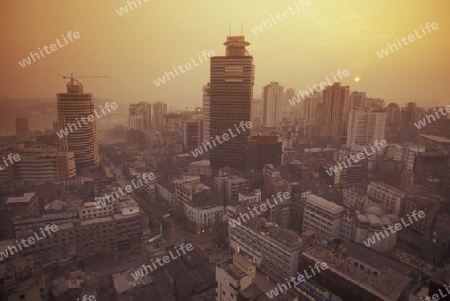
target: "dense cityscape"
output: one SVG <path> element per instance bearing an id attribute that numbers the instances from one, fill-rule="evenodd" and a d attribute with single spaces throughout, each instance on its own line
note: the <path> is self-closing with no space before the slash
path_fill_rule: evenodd
<path id="1" fill-rule="evenodd" d="M 317 62 L 322 70 L 295 87 L 273 66 L 260 77 L 258 39 L 289 22 L 315 13 L 315 2 L 309 0 L 281 4 L 258 25 L 240 25 L 240 34 L 227 28 L 213 34 L 222 37 L 219 44 L 185 54 L 185 60 L 164 60 L 166 69 L 154 67 L 145 84 L 151 92 L 144 99 L 131 96 L 127 99 L 106 93 L 103 87 L 115 88 L 107 69 L 76 66 L 62 67 L 50 77 L 35 78 L 36 88 L 24 86 L 22 95 L 11 83 L 0 90 L 5 95 L 0 104 L 0 300 L 35 301 L 159 300 L 164 301 L 318 301 L 391 300 L 399 301 L 450 300 L 450 103 L 437 95 L 445 89 L 438 82 L 427 100 L 417 94 L 397 94 L 410 100 L 395 101 L 372 86 L 368 93 L 360 83 L 371 77 L 354 66 Z M 98 47 L 93 43 L 83 46 L 90 33 L 71 30 L 55 39 L 54 45 L 35 37 L 35 48 L 22 48 L 7 65 L 16 81 L 36 68 L 54 68 L 63 52 L 72 47 Z M 421 26 L 403 28 L 404 35 L 392 36 L 371 53 L 375 64 L 393 64 L 396 55 L 444 32 L 445 23 L 426 19 Z M 144 12 L 152 3 L 147 0 L 115 1 L 109 12 L 121 20 Z M 196 101 L 191 101 L 190 90 L 182 91 L 180 84 L 193 79 L 205 81 L 194 86 Z M 49 98 L 39 82 L 57 87 Z M 165 96 L 156 96 L 162 88 L 172 91 Z M 273 58 L 283 60 L 281 50 Z M 73 52 L 68 60 L 80 59 Z"/>

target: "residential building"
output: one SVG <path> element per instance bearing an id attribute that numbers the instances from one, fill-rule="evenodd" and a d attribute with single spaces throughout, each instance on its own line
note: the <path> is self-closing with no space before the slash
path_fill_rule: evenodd
<path id="1" fill-rule="evenodd" d="M 322 125 L 321 129 L 320 136 L 325 137 L 342 137 L 347 135 L 347 125 L 349 110 L 349 93 L 350 89 L 349 86 L 342 86 L 337 82 L 331 86 L 327 86 L 323 91 Z"/>
<path id="2" fill-rule="evenodd" d="M 313 194 L 309 194 L 306 198 L 303 221 L 303 225 L 302 229 L 303 233 L 308 230 L 315 230 L 325 234 L 333 238 L 340 238 L 341 234 L 342 220 L 344 212 L 344 208 L 323 198 Z"/>
<path id="3" fill-rule="evenodd" d="M 260 218 L 254 218 L 236 227 L 229 226 L 229 243 L 231 248 L 236 252 L 250 256 L 257 267 L 274 278 L 282 280 L 289 278 L 296 274 L 298 270 L 299 257 L 302 251 L 306 249 L 309 244 L 304 241 L 295 233 L 266 221 Z"/>
<path id="4" fill-rule="evenodd" d="M 270 128 L 275 128 L 282 125 L 283 109 L 284 91 L 284 87 L 280 86 L 278 82 L 271 82 L 271 83 L 263 87 L 262 99 L 263 101 L 263 126 Z"/>
<path id="5" fill-rule="evenodd" d="M 347 142 L 346 147 L 351 150 L 359 152 L 364 150 L 364 147 L 369 147 L 369 143 L 373 145 L 376 141 L 380 142 L 386 138 L 385 132 L 386 114 L 383 110 L 378 110 L 358 108 L 350 111 L 347 132 Z"/>

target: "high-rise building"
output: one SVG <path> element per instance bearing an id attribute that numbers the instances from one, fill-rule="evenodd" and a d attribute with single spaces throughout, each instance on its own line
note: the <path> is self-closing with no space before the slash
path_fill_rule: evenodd
<path id="1" fill-rule="evenodd" d="M 282 124 L 282 119 L 283 115 L 282 113 L 283 109 L 284 89 L 278 82 L 272 82 L 263 88 L 262 100 L 263 98 L 263 127 L 276 127 Z"/>
<path id="2" fill-rule="evenodd" d="M 210 87 L 210 83 L 207 83 L 203 88 L 203 138 L 203 142 L 206 142 L 205 143 L 210 141 Z"/>
<path id="3" fill-rule="evenodd" d="M 153 105 L 153 123 L 155 126 L 156 127 L 161 127 L 165 125 L 166 123 L 165 115 L 167 114 L 167 104 L 163 102 L 155 102 Z"/>
<path id="4" fill-rule="evenodd" d="M 338 81 L 331 86 L 327 86 L 323 91 L 323 100 L 322 123 L 321 132 L 320 136 L 325 137 L 342 137 L 346 135 L 347 129 L 349 93 L 350 89 L 349 86 L 342 86 Z"/>
<path id="5" fill-rule="evenodd" d="M 150 130 L 151 126 L 151 104 L 146 102 L 142 102 L 134 104 L 130 104 L 128 120 L 128 125 L 129 129 L 145 132 Z"/>
<path id="6" fill-rule="evenodd" d="M 354 151 L 361 151 L 370 144 L 373 144 L 377 140 L 380 142 L 386 138 L 386 131 L 385 127 L 386 123 L 386 111 L 378 109 L 378 110 L 358 108 L 350 111 L 348 122 L 347 135 L 347 142 L 346 147 Z"/>
<path id="7" fill-rule="evenodd" d="M 366 92 L 362 92 L 354 91 L 349 95 L 349 111 L 356 108 L 363 108 L 367 107 L 367 101 Z"/>
<path id="8" fill-rule="evenodd" d="M 195 149 L 199 144 L 199 136 L 198 138 L 199 130 L 199 121 L 185 121 L 187 122 L 183 122 L 182 135 L 183 142 L 184 146 L 185 149 L 189 151 Z"/>
<path id="9" fill-rule="evenodd" d="M 26 117 L 20 116 L 15 119 L 16 129 L 16 135 L 17 139 L 22 140 L 29 138 L 30 132 L 28 124 L 28 118 Z"/>
<path id="10" fill-rule="evenodd" d="M 67 151 L 73 151 L 75 154 L 75 161 L 78 172 L 80 171 L 98 166 L 100 162 L 99 153 L 97 131 L 97 124 L 95 118 L 86 125 L 85 123 L 80 127 L 77 126 L 82 118 L 86 119 L 89 115 L 97 116 L 94 106 L 91 93 L 84 93 L 82 84 L 78 81 L 72 78 L 67 85 L 67 93 L 57 93 L 57 117 L 59 129 L 65 129 L 69 134 L 61 136 L 60 143 L 62 150 Z"/>
<path id="11" fill-rule="evenodd" d="M 291 99 L 293 99 L 295 97 L 296 93 L 294 88 L 290 87 L 291 88 L 287 88 L 284 94 L 284 98 L 282 102 L 282 112 L 283 118 L 285 117 L 289 117 L 293 111 L 292 109 L 292 105 L 290 104 L 288 100 Z"/>
<path id="12" fill-rule="evenodd" d="M 246 47 L 250 45 L 243 36 L 228 36 L 227 40 L 224 44 L 226 47 L 226 56 L 216 56 L 211 58 L 210 75 L 211 90 L 210 97 L 210 115 L 211 121 L 210 131 L 211 137 L 221 136 L 233 129 L 242 122 L 250 121 L 250 115 L 251 101 L 253 97 L 254 73 L 253 57 L 247 52 Z M 241 170 L 245 168 L 246 158 L 246 142 L 250 132 L 246 131 L 238 134 L 230 140 L 216 146 L 211 149 L 211 169 L 217 170 L 223 167 L 228 166 Z"/>

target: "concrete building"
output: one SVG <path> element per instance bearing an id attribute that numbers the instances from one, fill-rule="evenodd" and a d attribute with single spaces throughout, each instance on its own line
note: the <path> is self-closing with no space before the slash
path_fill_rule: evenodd
<path id="1" fill-rule="evenodd" d="M 64 151 L 58 151 L 54 149 L 34 148 L 21 148 L 14 151 L 20 155 L 20 160 L 9 166 L 5 169 L 0 171 L 0 181 L 18 181 L 38 183 L 41 182 L 56 182 L 69 180 L 77 175 L 75 156 L 74 152 Z"/>
<path id="2" fill-rule="evenodd" d="M 162 180 L 158 180 L 155 185 L 156 195 L 157 196 L 161 199 L 168 203 L 169 205 L 174 206 L 173 201 L 176 197 L 175 193 L 176 189 L 174 184 L 170 181 L 164 179 Z"/>
<path id="3" fill-rule="evenodd" d="M 350 111 L 349 115 L 347 131 L 347 140 L 346 147 L 353 151 L 359 152 L 364 150 L 364 147 L 369 147 L 369 143 L 373 145 L 375 141 L 380 142 L 386 138 L 386 131 L 385 127 L 386 121 L 386 112 L 383 110 L 378 110 L 358 108 Z"/>
<path id="4" fill-rule="evenodd" d="M 196 231 L 198 234 L 202 233 L 207 230 L 209 230 L 214 225 L 223 220 L 224 210 L 223 197 L 219 195 L 210 193 L 198 193 L 193 196 L 191 200 L 185 203 L 184 204 L 184 213 L 188 220 L 196 224 Z"/>
<path id="5" fill-rule="evenodd" d="M 216 291 L 217 297 L 216 301 L 238 301 L 238 294 L 250 286 L 255 280 L 256 268 L 249 260 L 239 254 L 235 254 L 232 259 L 228 259 L 219 263 L 216 267 L 216 277 L 217 287 Z"/>
<path id="6" fill-rule="evenodd" d="M 395 215 L 385 215 L 379 206 L 373 205 L 365 208 L 363 213 L 356 214 L 355 226 L 354 241 L 355 242 L 381 253 L 385 253 L 391 251 L 394 247 L 396 243 L 397 232 L 393 233 L 389 231 L 387 235 L 385 231 L 390 226 L 394 226 L 400 219 Z M 376 241 L 375 245 L 370 242 Z M 370 246 L 366 245 L 370 243 Z"/>
<path id="7" fill-rule="evenodd" d="M 210 83 L 207 83 L 207 84 L 203 86 L 203 93 L 202 97 L 203 105 L 203 127 L 202 129 L 203 133 L 202 132 L 203 141 L 201 142 L 205 142 L 205 143 L 210 141 L 210 134 L 211 118 L 210 113 L 211 115 L 210 106 L 210 91 L 211 87 Z"/>
<path id="8" fill-rule="evenodd" d="M 185 204 L 190 202 L 196 197 L 200 197 L 200 195 L 205 197 L 209 197 L 207 196 L 212 193 L 212 189 L 209 187 L 199 182 L 194 182 L 192 183 L 188 183 L 176 185 L 175 194 L 176 194 L 175 207 L 179 210 L 184 212 L 184 208 Z"/>
<path id="9" fill-rule="evenodd" d="M 420 143 L 432 149 L 440 151 L 446 154 L 450 154 L 450 140 L 449 138 L 433 135 L 420 135 L 418 141 Z"/>
<path id="10" fill-rule="evenodd" d="M 27 248 L 26 252 L 40 254 L 57 250 L 62 251 L 76 250 L 77 257 L 81 260 L 86 257 L 96 254 L 108 254 L 108 256 L 114 256 L 118 252 L 137 248 L 141 243 L 143 231 L 141 218 L 137 204 L 134 200 L 128 199 L 119 203 L 119 213 L 111 214 L 88 218 L 89 212 L 84 212 L 84 220 L 77 215 L 78 209 L 68 212 L 64 212 L 62 207 L 60 212 L 52 214 L 45 214 L 31 219 L 28 217 L 16 218 L 14 222 L 16 239 L 26 239 L 33 236 L 37 226 L 42 228 L 42 225 L 57 225 L 57 231 L 47 236 L 47 239 L 37 241 L 36 243 Z M 76 218 L 73 214 L 77 214 Z"/>
<path id="11" fill-rule="evenodd" d="M 197 161 L 189 163 L 188 168 L 188 173 L 194 175 L 202 176 L 206 176 L 208 177 L 212 176 L 212 171 L 210 167 L 210 161 L 208 160 L 200 160 L 202 161 Z"/>
<path id="12" fill-rule="evenodd" d="M 129 110 L 128 121 L 128 129 L 133 130 L 144 132 L 148 132 L 151 128 L 152 120 L 152 112 L 151 103 L 144 102 L 140 102 L 135 104 L 130 104 Z"/>
<path id="13" fill-rule="evenodd" d="M 383 182 L 376 182 L 372 181 L 367 188 L 367 195 L 370 199 L 379 204 L 385 213 L 400 216 L 403 211 L 404 201 L 406 196 L 405 192 L 397 188 Z"/>
<path id="14" fill-rule="evenodd" d="M 167 104 L 163 102 L 157 102 L 153 103 L 153 113 L 152 124 L 156 127 L 162 127 L 166 125 L 167 123 L 166 119 L 167 111 Z"/>
<path id="15" fill-rule="evenodd" d="M 15 118 L 16 132 L 16 138 L 19 140 L 23 140 L 28 139 L 31 133 L 29 129 L 28 122 L 28 118 L 23 116 L 20 116 Z"/>
<path id="16" fill-rule="evenodd" d="M 404 300 L 408 300 L 409 292 L 413 290 L 420 281 L 421 272 L 407 265 L 394 260 L 358 244 L 352 243 L 338 245 L 328 242 L 324 243 L 321 239 L 320 241 L 314 242 L 314 246 L 302 253 L 301 261 L 304 262 L 303 266 L 314 266 L 315 263 L 325 262 L 329 268 L 314 276 L 314 282 L 319 284 L 331 292 L 330 300 L 371 300 L 378 301 L 393 300 L 397 301 Z"/>
<path id="17" fill-rule="evenodd" d="M 350 89 L 349 86 L 343 86 L 339 83 L 335 83 L 331 86 L 327 86 L 323 91 L 323 99 L 322 122 L 320 136 L 325 137 L 342 137 L 346 135 L 347 131 L 347 125 L 349 110 L 349 93 Z"/>
<path id="18" fill-rule="evenodd" d="M 227 40 L 224 44 L 226 47 L 226 56 L 216 56 L 211 58 L 210 91 L 210 137 L 222 136 L 230 130 L 234 131 L 235 127 L 234 124 L 238 125 L 242 122 L 250 121 L 250 113 L 251 101 L 253 97 L 254 73 L 253 58 L 245 48 L 251 44 L 247 43 L 244 36 L 228 36 Z M 241 132 L 228 141 L 215 147 L 210 151 L 211 159 L 211 169 L 216 170 L 227 166 L 241 170 L 245 170 L 246 156 L 246 141 L 250 134 L 249 129 L 244 132 Z"/>
<path id="19" fill-rule="evenodd" d="M 252 204 L 261 202 L 261 191 L 260 189 L 256 189 L 250 192 L 239 192 L 238 195 L 238 201 L 242 206 L 246 206 Z"/>
<path id="20" fill-rule="evenodd" d="M 272 277 L 276 279 L 285 279 L 295 275 L 298 270 L 299 255 L 309 245 L 301 239 L 298 235 L 293 232 L 265 221 L 259 218 L 255 218 L 235 227 L 229 226 L 229 239 L 230 247 L 236 252 L 249 255 L 257 266 Z"/>
<path id="21" fill-rule="evenodd" d="M 262 99 L 263 103 L 263 126 L 269 128 L 275 128 L 281 126 L 283 114 L 282 113 L 283 109 L 284 91 L 284 87 L 280 86 L 278 82 L 271 82 L 271 83 L 263 87 Z"/>
<path id="22" fill-rule="evenodd" d="M 98 166 L 100 162 L 97 132 L 97 112 L 94 108 L 94 103 L 91 93 L 84 93 L 82 84 L 76 80 L 72 79 L 67 85 L 67 93 L 57 93 L 57 110 L 58 126 L 61 131 L 60 146 L 63 151 L 71 151 L 75 153 L 75 162 L 78 171 L 84 171 Z M 80 120 L 88 118 L 88 116 L 94 116 L 93 121 L 86 124 L 79 128 Z M 61 132 L 65 130 L 66 134 Z"/>
<path id="23" fill-rule="evenodd" d="M 335 238 L 340 238 L 341 236 L 342 218 L 344 213 L 344 209 L 343 207 L 329 201 L 313 194 L 309 194 L 306 198 L 303 221 L 303 225 L 302 229 L 303 233 L 308 230 L 315 230 L 325 234 L 330 237 Z"/>

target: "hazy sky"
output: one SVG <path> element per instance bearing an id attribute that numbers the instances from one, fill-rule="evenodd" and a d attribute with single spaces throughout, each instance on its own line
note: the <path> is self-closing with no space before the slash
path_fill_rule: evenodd
<path id="1" fill-rule="evenodd" d="M 239 35 L 243 24 L 243 33 L 251 44 L 248 49 L 253 56 L 256 69 L 254 95 L 259 98 L 263 86 L 274 80 L 287 87 L 306 90 L 308 85 L 319 83 L 338 69 L 348 69 L 352 75 L 344 81 L 353 90 L 366 91 L 368 96 L 384 98 L 387 103 L 394 101 L 404 104 L 408 100 L 416 101 L 421 105 L 450 104 L 448 97 L 450 61 L 449 0 L 312 0 L 312 5 L 256 35 L 250 30 L 271 16 L 295 7 L 299 0 L 245 0 L 139 1 L 143 4 L 120 17 L 116 10 L 128 3 L 124 0 L 30 1 L 2 0 L 0 6 L 0 39 L 2 43 L 0 61 L 0 97 L 54 98 L 57 92 L 65 92 L 65 81 L 60 77 L 74 72 L 77 76 L 110 75 L 107 79 L 82 79 L 85 91 L 98 97 L 128 102 L 165 100 L 172 109 L 201 105 L 201 88 L 209 79 L 209 61 L 158 87 L 152 82 L 175 66 L 189 62 L 204 50 L 212 50 L 217 55 L 225 55 L 223 43 L 228 35 L 230 21 L 233 35 Z M 69 31 L 79 31 L 80 38 L 23 68 L 17 63 L 39 48 L 51 44 Z M 376 53 L 403 36 L 407 37 L 416 30 L 422 35 L 421 28 L 428 22 L 436 22 L 439 28 L 380 60 Z"/>

